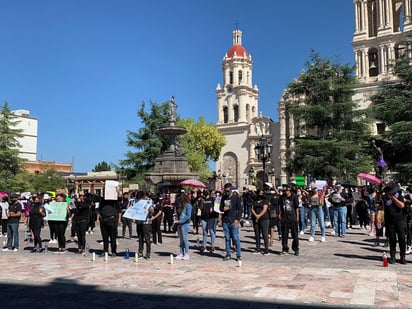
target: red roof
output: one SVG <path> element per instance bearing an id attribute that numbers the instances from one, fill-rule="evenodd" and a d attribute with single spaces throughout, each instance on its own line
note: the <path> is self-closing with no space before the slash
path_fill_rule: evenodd
<path id="1" fill-rule="evenodd" d="M 229 58 L 233 57 L 235 52 L 236 52 L 236 55 L 239 56 L 249 57 L 249 53 L 247 51 L 243 46 L 239 45 L 233 45 L 228 52 L 227 55 Z"/>

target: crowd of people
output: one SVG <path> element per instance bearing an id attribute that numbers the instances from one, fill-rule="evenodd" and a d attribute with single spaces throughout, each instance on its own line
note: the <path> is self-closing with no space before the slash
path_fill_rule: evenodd
<path id="1" fill-rule="evenodd" d="M 37 253 L 47 250 L 48 244 L 57 244 L 57 253 L 66 253 L 66 242 L 77 241 L 77 254 L 86 254 L 89 250 L 85 235 L 94 233 L 96 226 L 99 226 L 103 244 L 102 256 L 117 256 L 117 237 L 131 239 L 135 223 L 138 240 L 138 258 L 151 259 L 151 244 L 162 244 L 162 233 L 177 233 L 179 240 L 179 251 L 176 255 L 176 259 L 189 260 L 189 233 L 202 234 L 197 247 L 202 254 L 206 250 L 215 252 L 217 227 L 222 226 L 225 243 L 223 261 L 230 261 L 234 252 L 236 261 L 242 260 L 242 249 L 239 231 L 244 224 L 253 225 L 255 244 L 254 254 L 267 255 L 276 237 L 281 242 L 281 254 L 288 254 L 290 250 L 298 257 L 300 235 L 309 234 L 308 242 L 315 242 L 316 235 L 320 233 L 320 242 L 326 242 L 326 228 L 331 228 L 331 237 L 345 237 L 348 229 L 357 224 L 374 239 L 373 246 L 379 246 L 382 237 L 384 246 L 389 247 L 389 263 L 396 263 L 397 245 L 399 249 L 399 262 L 406 265 L 406 255 L 411 253 L 412 239 L 412 183 L 408 183 L 405 188 L 396 183 L 377 186 L 370 185 L 359 187 L 354 185 L 338 184 L 320 187 L 315 181 L 306 187 L 299 187 L 293 184 L 286 184 L 279 188 L 270 186 L 254 191 L 244 188 L 241 193 L 233 189 L 232 183 L 225 184 L 222 191 L 193 189 L 188 192 L 171 193 L 167 190 L 155 194 L 143 191 L 125 192 L 116 200 L 107 200 L 99 196 L 89 193 L 68 197 L 63 193 L 57 193 L 54 198 L 48 194 L 32 194 L 29 199 L 22 199 L 16 192 L 1 198 L 1 236 L 7 238 L 2 251 L 19 252 L 19 224 L 24 223 L 28 229 L 24 239 L 33 243 L 32 252 Z M 145 220 L 133 220 L 124 215 L 139 200 L 151 200 Z M 49 231 L 49 241 L 42 241 L 41 233 L 47 226 Z M 70 240 L 66 240 L 67 228 L 70 222 Z M 56 219 L 55 213 L 60 213 L 60 218 Z M 121 223 L 120 234 L 118 227 Z"/>

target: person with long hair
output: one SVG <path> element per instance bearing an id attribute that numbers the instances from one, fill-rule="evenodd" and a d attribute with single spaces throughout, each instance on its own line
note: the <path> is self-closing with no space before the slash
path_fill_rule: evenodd
<path id="1" fill-rule="evenodd" d="M 182 193 L 177 202 L 177 207 L 176 211 L 178 220 L 174 222 L 177 226 L 177 228 L 179 239 L 179 245 L 180 253 L 176 257 L 176 259 L 181 260 L 186 260 L 190 259 L 189 252 L 189 245 L 188 236 L 190 228 L 190 223 L 192 212 L 192 204 L 191 206 L 189 195 Z"/>
<path id="2" fill-rule="evenodd" d="M 30 230 L 33 235 L 34 241 L 34 246 L 31 252 L 33 253 L 37 252 L 38 254 L 42 249 L 41 230 L 43 226 L 43 219 L 46 215 L 45 209 L 43 205 L 43 201 L 42 196 L 36 196 L 34 199 L 33 204 L 30 210 L 28 219 L 29 219 L 28 225 Z"/>

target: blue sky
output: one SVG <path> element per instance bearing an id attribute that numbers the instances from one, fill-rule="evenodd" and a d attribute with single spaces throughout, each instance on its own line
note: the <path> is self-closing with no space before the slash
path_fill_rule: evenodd
<path id="1" fill-rule="evenodd" d="M 221 67 L 222 59 L 232 44 L 232 34 L 236 21 L 243 34 L 242 44 L 251 54 L 254 62 L 252 82 L 260 88 L 259 111 L 277 121 L 277 104 L 287 84 L 299 74 L 313 49 L 322 56 L 353 64 L 354 60 L 351 44 L 354 28 L 353 0 L 276 1 L 260 0 L 175 0 L 59 0 L 0 0 L 0 103 L 7 101 L 11 109 L 27 109 L 38 121 L 38 159 L 61 162 L 74 162 L 74 172 L 89 172 L 98 162 L 118 163 L 129 149 L 126 144 L 127 130 L 137 131 L 141 124 L 136 112 L 142 101 L 162 103 L 175 96 L 179 113 L 183 118 L 203 116 L 209 122 L 216 123 L 216 85 L 223 80 Z"/>

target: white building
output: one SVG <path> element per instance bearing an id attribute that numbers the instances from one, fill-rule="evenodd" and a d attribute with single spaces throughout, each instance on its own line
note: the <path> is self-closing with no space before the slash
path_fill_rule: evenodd
<path id="1" fill-rule="evenodd" d="M 30 161 L 35 161 L 37 156 L 37 144 L 38 120 L 30 116 L 30 112 L 27 110 L 15 110 L 11 112 L 16 116 L 16 124 L 15 128 L 22 130 L 18 138 L 21 148 L 19 148 L 20 153 L 19 156 Z"/>
<path id="2" fill-rule="evenodd" d="M 223 148 L 216 165 L 216 171 L 221 183 L 230 182 L 239 188 L 246 187 L 252 183 L 253 179 L 249 176 L 249 172 L 253 166 L 258 186 L 262 186 L 263 174 L 265 172 L 267 181 L 274 182 L 274 176 L 270 173 L 276 172 L 279 165 L 278 155 L 279 151 L 279 133 L 278 125 L 271 119 L 258 113 L 258 102 L 259 90 L 257 86 L 253 84 L 252 58 L 248 51 L 242 46 L 242 31 L 235 29 L 232 36 L 232 45 L 224 57 L 222 63 L 223 81 L 222 85 L 218 84 L 216 89 L 217 97 L 217 129 L 225 136 L 227 144 Z M 262 137 L 267 139 L 273 146 L 271 159 L 267 161 L 265 171 L 262 163 L 255 154 L 255 148 Z"/>

